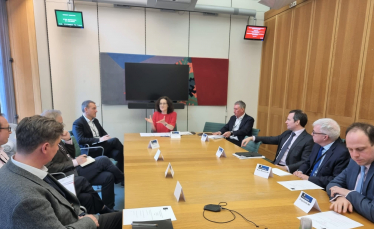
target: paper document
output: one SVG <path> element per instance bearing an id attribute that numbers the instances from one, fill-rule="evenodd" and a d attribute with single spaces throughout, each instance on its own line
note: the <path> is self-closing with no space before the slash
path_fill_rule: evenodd
<path id="1" fill-rule="evenodd" d="M 187 131 L 183 132 L 179 132 L 181 133 L 179 134 L 183 136 L 184 135 L 191 135 L 193 134 Z"/>
<path id="2" fill-rule="evenodd" d="M 82 167 L 84 167 L 96 161 L 95 160 L 95 159 L 90 156 L 85 157 L 87 158 L 86 162 L 80 165 Z"/>
<path id="3" fill-rule="evenodd" d="M 134 221 L 148 221 L 159 220 L 170 219 L 173 221 L 177 220 L 176 219 L 176 218 L 171 207 L 172 206 L 163 206 L 159 207 L 140 208 L 132 209 L 124 209 L 123 212 L 123 225 L 129 225 Z"/>
<path id="4" fill-rule="evenodd" d="M 285 171 L 277 168 L 273 168 L 273 173 L 279 176 L 283 176 L 292 175 L 292 174 Z"/>
<path id="5" fill-rule="evenodd" d="M 74 174 L 71 175 L 58 180 L 65 188 L 76 196 L 76 193 L 74 183 Z"/>
<path id="6" fill-rule="evenodd" d="M 208 138 L 213 139 L 220 139 L 225 137 L 222 135 L 209 135 Z"/>
<path id="7" fill-rule="evenodd" d="M 140 133 L 140 136 L 143 137 L 170 137 L 170 133 Z"/>
<path id="8" fill-rule="evenodd" d="M 143 137 L 151 137 L 155 135 L 152 133 L 140 133 L 140 136 Z"/>
<path id="9" fill-rule="evenodd" d="M 328 211 L 326 212 L 316 213 L 316 214 L 304 216 L 303 217 L 306 217 L 312 219 L 312 226 L 315 228 L 319 229 L 323 228 L 332 229 L 348 229 L 363 226 L 365 226 L 355 221 L 350 219 L 347 217 L 333 211 Z M 300 220 L 301 217 L 296 217 Z"/>
<path id="10" fill-rule="evenodd" d="M 288 189 L 292 191 L 297 191 L 315 189 L 323 189 L 323 188 L 309 181 L 305 180 L 295 180 L 291 181 L 287 181 L 277 182 L 282 185 Z"/>
<path id="11" fill-rule="evenodd" d="M 233 155 L 238 158 L 241 159 L 255 159 L 264 158 L 266 157 L 261 155 L 257 156 L 245 156 L 239 155 L 236 153 L 233 154 Z"/>

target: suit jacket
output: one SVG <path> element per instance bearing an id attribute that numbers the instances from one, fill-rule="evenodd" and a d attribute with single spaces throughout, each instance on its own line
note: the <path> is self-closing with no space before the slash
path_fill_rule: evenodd
<path id="1" fill-rule="evenodd" d="M 88 144 L 91 146 L 94 142 L 95 143 L 99 142 L 99 138 L 94 138 L 91 129 L 83 115 L 81 117 L 74 121 L 72 129 L 73 134 L 81 148 Z M 99 132 L 99 136 L 101 137 L 107 135 L 107 133 L 102 127 L 97 119 L 95 118 L 93 122 L 97 128 Z"/>
<path id="2" fill-rule="evenodd" d="M 244 114 L 244 116 L 237 131 L 233 131 L 233 136 L 237 136 L 240 143 L 245 137 L 246 136 L 252 136 L 252 130 L 254 122 L 254 119 L 250 116 L 246 114 Z M 234 115 L 232 116 L 231 116 L 229 121 L 220 131 L 223 135 L 223 133 L 228 131 L 232 131 L 236 121 L 236 116 Z"/>
<path id="3" fill-rule="evenodd" d="M 61 141 L 59 144 L 59 149 L 54 157 L 50 162 L 45 165 L 48 169 L 48 172 L 51 173 L 62 172 L 66 174 L 67 176 L 72 174 L 74 173 L 76 177 L 78 175 L 75 169 L 74 165 L 72 161 L 75 157 L 75 150 L 74 145 L 65 144 Z"/>
<path id="4" fill-rule="evenodd" d="M 373 203 L 374 195 L 374 161 L 370 167 L 363 185 L 362 194 L 355 191 L 350 192 L 346 197 L 348 201 L 352 204 L 354 210 L 372 222 L 374 222 L 374 201 Z M 330 187 L 336 186 L 344 188 L 350 190 L 354 190 L 356 183 L 358 175 L 360 172 L 360 167 L 355 161 L 351 159 L 349 163 L 347 168 L 340 174 L 331 181 L 327 186 L 326 190 L 329 197 L 331 198 L 330 193 L 331 195 Z"/>
<path id="5" fill-rule="evenodd" d="M 348 150 L 339 137 L 331 146 L 326 152 L 323 160 L 318 169 L 316 176 L 310 176 L 311 171 L 313 170 L 314 164 L 317 158 L 318 153 L 321 146 L 317 144 L 314 144 L 312 151 L 307 161 L 306 161 L 300 166 L 298 170 L 309 176 L 308 180 L 324 188 L 328 185 L 328 183 L 341 173 L 347 166 L 349 162 L 350 156 Z"/>
<path id="6" fill-rule="evenodd" d="M 88 228 L 96 229 L 95 223 L 90 219 L 86 217 L 78 220 L 79 208 L 79 203 L 78 199 L 61 185 L 58 186 L 63 189 L 68 198 L 66 199 L 54 188 L 40 178 L 17 166 L 10 160 L 7 164 L 2 167 L 0 171 L 0 202 L 1 228 L 6 229 L 65 229 L 63 228 L 76 229 Z"/>
<path id="7" fill-rule="evenodd" d="M 297 138 L 293 143 L 288 153 L 286 160 L 286 164 L 288 167 L 290 172 L 292 173 L 298 169 L 309 157 L 314 143 L 312 136 L 304 130 Z M 278 145 L 276 155 L 273 164 L 277 157 L 282 147 L 287 140 L 290 136 L 292 132 L 291 130 L 287 130 L 278 136 L 265 137 L 257 136 L 255 138 L 255 143 L 260 141 L 265 144 L 269 144 Z"/>

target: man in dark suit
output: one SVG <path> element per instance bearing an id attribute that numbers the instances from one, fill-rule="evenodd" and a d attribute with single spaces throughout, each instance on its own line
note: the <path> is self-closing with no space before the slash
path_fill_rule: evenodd
<path id="1" fill-rule="evenodd" d="M 332 180 L 328 185 L 326 189 L 332 203 L 330 208 L 336 212 L 341 213 L 353 212 L 354 210 L 372 222 L 374 222 L 374 140 L 374 126 L 364 123 L 354 123 L 346 130 L 346 143 L 352 159 L 350 161 L 347 168 L 339 175 Z"/>
<path id="2" fill-rule="evenodd" d="M 45 165 L 53 158 L 57 151 L 63 129 L 63 125 L 52 119 L 40 116 L 25 117 L 18 125 L 16 132 L 17 138 L 17 152 L 0 170 L 0 202 L 1 228 L 8 229 L 21 229 L 26 228 L 30 229 L 51 228 L 80 228 L 84 229 L 107 228 L 122 228 L 122 213 L 118 212 L 101 215 L 91 215 L 82 213 L 80 209 L 80 203 L 74 194 L 70 192 L 48 173 L 46 171 Z"/>
<path id="3" fill-rule="evenodd" d="M 288 130 L 282 133 L 281 135 L 272 137 L 266 137 L 256 136 L 249 137 L 243 140 L 242 145 L 245 146 L 250 141 L 261 142 L 265 144 L 269 144 L 278 145 L 276 155 L 273 163 L 283 170 L 288 171 L 292 173 L 298 169 L 309 157 L 312 147 L 314 143 L 312 137 L 304 128 L 307 123 L 307 115 L 300 110 L 291 110 L 287 118 L 286 123 Z"/>
<path id="4" fill-rule="evenodd" d="M 95 102 L 89 100 L 82 102 L 82 110 L 83 114 L 81 117 L 74 121 L 72 130 L 74 135 L 77 140 L 79 145 L 83 148 L 87 144 L 91 146 L 96 142 L 95 146 L 102 146 L 104 149 L 104 155 L 117 161 L 117 166 L 123 173 L 123 146 L 121 142 L 116 138 L 111 138 L 107 133 L 102 127 L 99 122 L 96 118 L 97 108 Z M 93 157 L 101 155 L 99 151 L 90 153 Z"/>
<path id="5" fill-rule="evenodd" d="M 294 174 L 296 176 L 304 180 L 308 180 L 324 188 L 325 189 L 329 182 L 335 178 L 338 175 L 347 167 L 350 157 L 348 150 L 340 138 L 340 127 L 337 122 L 329 118 L 325 118 L 317 120 L 313 124 L 313 130 L 312 134 L 314 142 L 315 142 L 308 160 L 304 162 Z"/>
<path id="6" fill-rule="evenodd" d="M 241 143 L 245 136 L 252 136 L 252 130 L 254 122 L 254 119 L 250 116 L 245 113 L 246 104 L 243 101 L 239 100 L 241 101 L 237 101 L 234 105 L 234 114 L 230 119 L 228 123 L 219 131 L 218 132 L 214 132 L 213 135 L 222 135 L 229 141 L 241 147 Z"/>
<path id="7" fill-rule="evenodd" d="M 71 138 L 69 132 L 65 131 L 61 137 L 63 141 L 59 142 L 59 149 L 53 159 L 46 166 L 50 173 L 61 172 L 65 173 L 66 175 L 75 174 L 84 177 L 87 181 L 93 185 L 102 185 L 102 200 L 95 198 L 95 203 L 90 204 L 95 208 L 95 213 L 103 212 L 100 210 L 110 211 L 114 206 L 115 201 L 114 184 L 117 183 L 124 182 L 124 174 L 105 156 L 96 157 L 94 162 L 84 167 L 79 166 L 87 161 L 86 155 L 81 155 L 75 158 L 75 148 Z M 43 112 L 42 116 L 55 119 L 58 123 L 63 123 L 63 119 L 60 110 L 47 110 Z M 109 209 L 106 209 L 102 202 L 104 202 Z"/>

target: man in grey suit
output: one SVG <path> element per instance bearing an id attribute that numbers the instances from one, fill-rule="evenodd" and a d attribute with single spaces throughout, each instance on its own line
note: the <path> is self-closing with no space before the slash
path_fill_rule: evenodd
<path id="1" fill-rule="evenodd" d="M 351 158 L 347 168 L 328 184 L 326 189 L 327 193 L 331 198 L 332 205 L 329 207 L 336 212 L 341 213 L 353 212 L 354 210 L 372 222 L 374 222 L 374 139 L 374 126 L 366 123 L 354 123 L 346 130 L 346 144 L 350 154 Z"/>
<path id="2" fill-rule="evenodd" d="M 256 136 L 249 137 L 243 140 L 242 146 L 246 146 L 249 141 L 261 142 L 265 144 L 269 144 L 278 145 L 276 155 L 273 163 L 279 167 L 279 168 L 292 173 L 294 172 L 308 159 L 314 144 L 312 136 L 305 130 L 305 126 L 308 120 L 307 115 L 300 110 L 291 110 L 287 118 L 286 123 L 288 131 L 283 132 L 280 136 L 268 137 Z"/>
<path id="3" fill-rule="evenodd" d="M 0 170 L 0 202 L 1 228 L 8 229 L 20 229 L 26 228 L 30 229 L 53 228 L 85 229 L 106 228 L 122 228 L 122 212 L 117 212 L 98 216 L 81 213 L 78 199 L 49 174 L 46 171 L 45 165 L 53 158 L 57 151 L 63 129 L 63 125 L 50 118 L 38 116 L 24 118 L 19 124 L 16 131 L 17 139 L 17 152 Z"/>

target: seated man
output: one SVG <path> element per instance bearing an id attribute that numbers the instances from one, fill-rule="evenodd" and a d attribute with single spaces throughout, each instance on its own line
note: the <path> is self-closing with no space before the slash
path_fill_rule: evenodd
<path id="1" fill-rule="evenodd" d="M 232 116 L 231 117 L 229 121 L 220 131 L 212 133 L 214 135 L 222 135 L 229 141 L 241 147 L 241 143 L 245 136 L 252 136 L 252 130 L 254 122 L 254 119 L 250 116 L 245 113 L 246 104 L 243 101 L 239 100 L 241 101 L 237 101 L 234 105 L 234 115 Z"/>
<path id="2" fill-rule="evenodd" d="M 9 137 L 12 132 L 12 131 L 9 124 L 5 118 L 3 117 L 1 113 L 0 114 L 0 168 L 5 164 L 6 164 L 9 159 L 8 155 L 2 150 L 1 145 L 3 145 L 7 143 Z"/>
<path id="3" fill-rule="evenodd" d="M 86 155 L 81 155 L 75 158 L 75 148 L 71 139 L 69 132 L 65 131 L 61 137 L 63 141 L 59 142 L 59 149 L 53 159 L 46 166 L 50 173 L 61 172 L 65 173 L 67 175 L 74 174 L 85 177 L 92 185 L 102 185 L 102 197 L 103 201 L 108 208 L 113 208 L 115 201 L 114 184 L 119 183 L 124 181 L 124 174 L 105 156 L 96 157 L 94 162 L 84 167 L 78 166 L 86 162 Z M 60 123 L 63 123 L 63 119 L 59 110 L 47 110 L 43 112 L 42 116 L 52 118 Z M 101 201 L 95 205 L 103 207 Z"/>
<path id="4" fill-rule="evenodd" d="M 122 213 L 118 212 L 99 215 L 92 215 L 81 213 L 79 200 L 47 172 L 44 166 L 53 158 L 57 151 L 60 137 L 63 133 L 63 125 L 52 119 L 40 116 L 25 117 L 19 124 L 16 131 L 17 139 L 17 152 L 0 170 L 0 184 L 1 228 L 8 229 L 21 229 L 26 228 L 30 229 L 51 228 L 78 228 L 82 229 L 107 228 L 122 228 Z M 1 126 L 6 126 L 5 119 L 0 117 Z"/>
<path id="5" fill-rule="evenodd" d="M 337 122 L 329 118 L 324 118 L 318 120 L 313 123 L 313 130 L 312 135 L 315 143 L 312 149 L 312 151 L 309 157 L 299 168 L 294 174 L 296 176 L 304 180 L 308 180 L 324 188 L 325 189 L 329 182 L 332 180 L 344 170 L 348 164 L 350 157 L 348 150 L 340 138 L 340 127 Z"/>
<path id="6" fill-rule="evenodd" d="M 330 208 L 336 212 L 341 213 L 352 212 L 354 210 L 372 222 L 374 222 L 374 171 L 374 126 L 364 123 L 354 123 L 346 130 L 346 144 L 350 154 L 351 159 L 346 169 L 329 183 L 326 189 L 327 193 L 330 197 L 332 203 Z"/>
<path id="7" fill-rule="evenodd" d="M 307 133 L 304 127 L 307 123 L 307 115 L 300 110 L 291 110 L 287 118 L 286 123 L 288 130 L 282 133 L 281 135 L 273 137 L 266 137 L 256 136 L 249 137 L 243 140 L 242 145 L 244 146 L 250 141 L 261 142 L 265 144 L 269 144 L 278 145 L 276 155 L 273 163 L 283 170 L 288 171 L 292 173 L 298 169 L 309 157 L 312 148 L 314 143 L 311 135 Z"/>
<path id="8" fill-rule="evenodd" d="M 96 118 L 97 108 L 95 102 L 88 100 L 82 103 L 82 109 L 83 115 L 74 122 L 72 130 L 75 137 L 77 141 L 81 148 L 86 147 L 85 145 L 87 144 L 91 146 L 96 142 L 95 146 L 102 146 L 104 149 L 104 154 L 109 157 L 117 161 L 117 166 L 123 173 L 123 146 L 121 142 L 116 138 L 111 138 L 105 131 L 102 127 L 99 122 Z M 96 155 L 101 154 L 97 151 Z M 91 156 L 96 154 L 95 153 L 91 153 Z"/>

